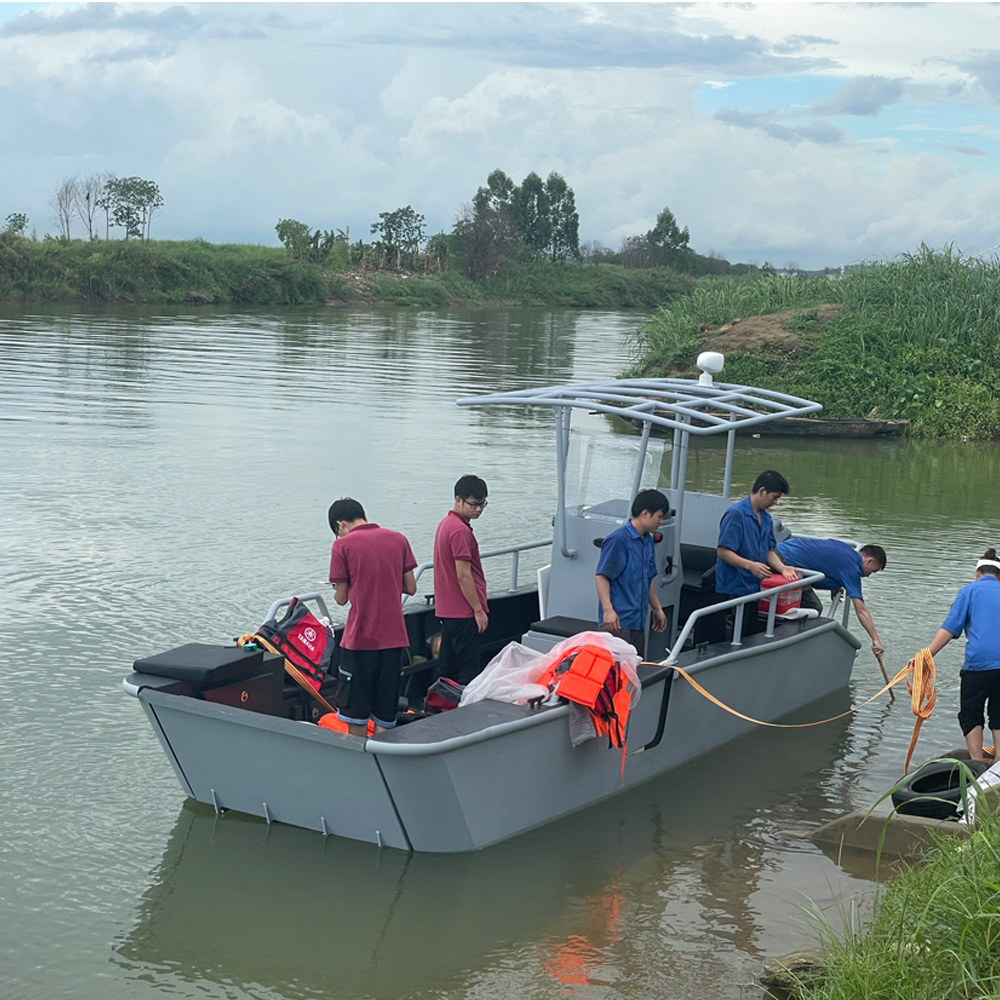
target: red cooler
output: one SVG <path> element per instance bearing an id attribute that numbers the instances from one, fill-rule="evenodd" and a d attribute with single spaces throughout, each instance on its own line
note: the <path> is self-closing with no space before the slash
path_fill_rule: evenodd
<path id="1" fill-rule="evenodd" d="M 800 608 L 801 594 L 801 588 L 793 588 L 776 596 L 776 615 L 786 614 L 789 610 Z M 774 574 L 760 582 L 761 590 L 763 591 L 780 586 L 788 582 L 781 574 Z M 761 600 L 759 604 L 759 614 L 767 616 L 769 608 L 769 601 Z"/>

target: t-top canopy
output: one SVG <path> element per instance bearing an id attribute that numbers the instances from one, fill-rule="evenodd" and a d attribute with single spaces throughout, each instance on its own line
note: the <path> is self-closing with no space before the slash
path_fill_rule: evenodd
<path id="1" fill-rule="evenodd" d="M 518 405 L 579 408 L 618 416 L 628 420 L 700 435 L 723 433 L 788 417 L 802 416 L 818 412 L 823 407 L 819 403 L 773 391 L 717 382 L 707 385 L 691 379 L 652 378 L 596 381 L 559 386 L 519 390 L 459 399 L 459 406 L 497 406 Z"/>

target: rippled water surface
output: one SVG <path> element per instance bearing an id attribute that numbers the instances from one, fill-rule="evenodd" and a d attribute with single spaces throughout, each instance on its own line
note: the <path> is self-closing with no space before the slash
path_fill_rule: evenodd
<path id="1" fill-rule="evenodd" d="M 815 903 L 833 921 L 872 886 L 864 864 L 839 866 L 806 839 L 818 823 L 870 801 L 899 775 L 913 723 L 906 700 L 881 700 L 848 719 L 813 730 L 754 733 L 720 752 L 582 813 L 473 856 L 410 856 L 187 804 L 141 712 L 119 685 L 134 658 L 186 641 L 224 642 L 256 625 L 274 598 L 314 588 L 325 577 L 331 540 L 324 510 L 345 493 L 362 499 L 372 520 L 404 531 L 423 561 L 458 474 L 475 470 L 490 482 L 490 507 L 476 527 L 484 549 L 549 535 L 554 493 L 550 415 L 458 409 L 453 401 L 466 394 L 616 374 L 624 365 L 635 314 L 524 311 L 87 312 L 0 305 L 0 648 L 4 666 L 0 699 L 0 993 L 17 998 L 255 997 L 742 997 L 766 958 L 810 943 L 808 908 Z M 888 550 L 889 569 L 867 583 L 867 596 L 893 671 L 931 638 L 979 553 L 1000 540 L 995 493 L 1000 461 L 993 445 L 762 439 L 738 443 L 735 482 L 744 490 L 762 467 L 782 469 L 794 490 L 776 511 L 794 529 L 878 542 Z M 918 757 L 961 743 L 955 718 L 960 647 L 941 654 L 938 708 L 922 733 Z M 850 690 L 815 708 L 830 716 L 874 694 L 881 677 L 865 643 Z M 696 487 L 718 488 L 720 448 L 709 444 L 693 453 L 689 468 Z"/>

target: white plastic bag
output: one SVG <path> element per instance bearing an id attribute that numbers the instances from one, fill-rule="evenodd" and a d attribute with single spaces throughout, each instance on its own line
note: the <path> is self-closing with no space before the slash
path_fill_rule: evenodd
<path id="1" fill-rule="evenodd" d="M 529 697 L 536 697 L 542 689 L 536 683 L 545 671 L 548 661 L 548 656 L 516 642 L 511 642 L 494 657 L 479 675 L 466 686 L 460 701 L 460 707 L 484 699 L 526 704 Z M 536 693 L 529 693 L 523 690 L 526 685 L 531 685 Z"/>
<path id="2" fill-rule="evenodd" d="M 630 706 L 634 708 L 642 692 L 636 669 L 641 660 L 633 645 L 606 632 L 583 632 L 560 642 L 547 653 L 541 653 L 516 642 L 511 642 L 498 653 L 482 672 L 466 686 L 459 704 L 463 706 L 485 698 L 525 705 L 530 698 L 539 696 L 540 688 L 537 682 L 552 664 L 557 664 L 582 645 L 588 644 L 602 646 L 620 663 L 632 687 Z"/>

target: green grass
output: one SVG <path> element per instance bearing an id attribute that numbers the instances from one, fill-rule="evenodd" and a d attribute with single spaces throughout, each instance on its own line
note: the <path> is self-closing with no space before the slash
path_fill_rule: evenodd
<path id="1" fill-rule="evenodd" d="M 636 331 L 632 346 L 637 359 L 633 374 L 644 373 L 656 368 L 667 369 L 689 358 L 696 350 L 702 338 L 699 326 L 706 324 L 716 327 L 740 318 L 757 316 L 836 301 L 839 289 L 826 277 L 785 277 L 774 273 L 758 277 L 725 277 L 702 279 L 693 294 L 663 306 Z"/>
<path id="2" fill-rule="evenodd" d="M 344 261 L 332 256 L 322 263 L 290 259 L 283 249 L 250 245 L 216 245 L 201 241 L 35 241 L 5 233 L 0 234 L 0 299 L 52 301 L 210 303 L 247 305 L 316 303 L 362 299 L 403 306 L 439 307 L 454 304 L 506 303 L 555 307 L 602 308 L 651 308 L 692 292 L 696 279 L 667 269 L 629 270 L 614 265 L 540 261 L 522 262 L 503 274 L 475 282 L 458 272 L 402 274 L 361 270 L 353 276 L 363 288 L 361 292 L 344 278 Z"/>
<path id="3" fill-rule="evenodd" d="M 978 439 L 1000 437 L 1000 313 L 1000 264 L 963 258 L 949 247 L 940 252 L 924 248 L 889 262 L 873 262 L 851 270 L 838 280 L 771 277 L 741 281 L 729 278 L 704 281 L 692 296 L 661 308 L 635 335 L 633 372 L 656 374 L 691 364 L 702 340 L 699 324 L 719 325 L 736 319 L 798 309 L 786 326 L 802 332 L 802 346 L 795 352 L 730 353 L 726 358 L 725 381 L 756 384 L 817 400 L 824 405 L 824 416 L 906 419 L 914 436 Z M 827 303 L 840 306 L 838 314 L 826 324 L 819 321 L 814 307 Z"/>
<path id="4" fill-rule="evenodd" d="M 975 1000 L 1000 996 L 1000 818 L 980 803 L 976 810 L 976 831 L 967 839 L 940 836 L 927 859 L 888 882 L 877 894 L 871 920 L 863 929 L 846 928 L 843 938 L 820 917 L 818 927 L 829 970 L 826 979 L 797 993 L 802 1000 Z"/>
<path id="5" fill-rule="evenodd" d="M 282 249 L 250 245 L 215 245 L 199 241 L 47 241 L 37 242 L 0 233 L 0 298 L 33 300 L 109 302 L 228 303 L 244 305 L 320 303 L 349 297 L 349 287 L 341 274 L 332 268 L 290 259 Z"/>

